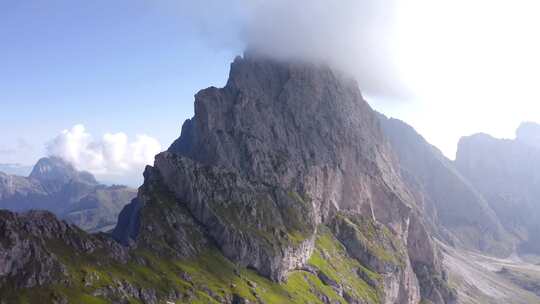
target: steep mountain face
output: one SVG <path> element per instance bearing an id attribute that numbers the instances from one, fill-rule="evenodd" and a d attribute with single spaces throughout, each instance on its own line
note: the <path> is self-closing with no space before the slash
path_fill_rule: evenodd
<path id="1" fill-rule="evenodd" d="M 361 96 L 356 83 L 327 67 L 308 64 L 279 62 L 248 53 L 232 63 L 229 81 L 223 89 L 207 88 L 196 95 L 194 117 L 184 123 L 181 136 L 167 151 L 156 156 L 154 166 L 145 168 L 145 181 L 136 198 L 122 210 L 112 236 L 126 247 L 112 242 L 105 234 L 89 235 L 46 214 L 24 214 L 0 213 L 0 223 L 5 223 L 5 235 L 0 234 L 0 265 L 10 265 L 0 269 L 0 303 L 50 302 L 55 303 L 311 303 L 387 304 L 456 303 L 456 293 L 448 286 L 446 274 L 442 269 L 439 248 L 432 239 L 423 219 L 423 211 L 403 180 L 395 157 L 381 129 L 379 120 Z M 22 252 L 36 252 L 37 265 Z M 27 276 L 41 278 L 26 286 Z M 45 175 L 56 176 L 53 170 L 44 169 Z"/>
<path id="2" fill-rule="evenodd" d="M 113 186 L 109 187 L 99 184 L 90 173 L 77 171 L 72 165 L 57 157 L 41 158 L 28 177 L 9 175 L 0 172 L 0 208 L 15 211 L 23 211 L 33 209 L 41 209 L 48 210 L 88 231 L 110 230 L 114 227 L 120 210 L 136 196 L 136 190 L 122 186 Z"/>
<path id="3" fill-rule="evenodd" d="M 540 150 L 538 146 L 538 142 L 534 140 L 538 135 L 531 126 L 526 124 L 518 130 L 518 140 L 510 140 L 496 139 L 484 133 L 462 138 L 459 144 L 456 160 L 456 164 L 462 174 L 468 178 L 471 182 L 483 195 L 496 213 L 507 230 L 513 233 L 520 241 L 518 249 L 519 253 L 540 255 Z"/>
<path id="4" fill-rule="evenodd" d="M 399 159 L 402 174 L 410 188 L 416 190 L 417 199 L 421 204 L 433 232 L 442 240 L 461 247 L 507 257 L 513 250 L 512 240 L 501 225 L 497 216 L 482 196 L 458 171 L 453 162 L 446 158 L 438 149 L 431 145 L 409 125 L 397 119 L 389 119 L 380 114 L 381 125 Z"/>
<path id="5" fill-rule="evenodd" d="M 285 281 L 295 270 L 306 268 L 316 249 L 316 240 L 323 229 L 346 248 L 347 256 L 381 276 L 379 300 L 384 303 L 417 303 L 422 298 L 438 303 L 453 302 L 453 294 L 445 284 L 437 249 L 426 230 L 413 197 L 402 181 L 391 150 L 382 133 L 377 117 L 364 100 L 353 81 L 327 68 L 313 65 L 278 62 L 248 54 L 243 58 L 237 58 L 232 65 L 229 81 L 223 89 L 211 88 L 199 92 L 195 99 L 195 116 L 184 123 L 181 136 L 167 151 L 156 156 L 155 167 L 148 167 L 145 173 L 145 183 L 136 200 L 122 214 L 118 221 L 127 224 L 115 230 L 114 235 L 125 243 L 133 242 L 167 250 L 178 257 L 197 256 L 206 242 L 215 243 L 224 256 L 238 264 L 255 270 L 261 275 L 277 282 Z M 162 189 L 170 198 L 167 220 L 159 223 L 149 217 L 162 202 L 155 198 L 156 189 Z M 188 228 L 180 224 L 190 222 L 207 236 L 202 243 L 192 242 Z M 333 282 L 343 290 L 351 288 L 345 284 Z M 354 303 L 367 300 L 349 295 Z"/>

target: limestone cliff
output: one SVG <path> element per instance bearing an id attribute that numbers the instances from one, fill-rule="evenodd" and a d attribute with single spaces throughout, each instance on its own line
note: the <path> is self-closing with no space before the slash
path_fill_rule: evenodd
<path id="1" fill-rule="evenodd" d="M 22 302 L 29 297 L 47 297 L 57 303 L 93 303 L 97 301 L 117 303 L 160 303 L 166 301 L 178 303 L 382 303 L 386 304 L 453 303 L 457 300 L 442 268 L 439 249 L 426 226 L 422 208 L 402 177 L 398 160 L 384 134 L 376 115 L 363 98 L 356 83 L 346 76 L 325 66 L 277 61 L 249 53 L 232 62 L 229 80 L 224 88 L 207 88 L 195 96 L 195 116 L 183 124 L 181 135 L 168 150 L 156 156 L 154 165 L 145 168 L 145 181 L 136 198 L 121 212 L 113 237 L 126 247 L 119 249 L 105 235 L 89 236 L 81 232 L 77 239 L 106 245 L 89 246 L 104 250 L 82 252 L 65 237 L 69 232 L 55 231 L 53 241 L 35 245 L 44 252 L 42 261 L 61 261 L 53 269 L 60 269 L 60 275 L 44 280 L 32 288 L 11 289 L 5 284 L 0 287 L 9 302 Z M 0 255 L 9 255 L 15 246 L 8 242 L 0 251 Z M 29 220 L 24 215 L 15 231 L 23 230 Z M 56 278 L 67 279 L 69 288 L 64 288 Z M 13 281 L 8 275 L 0 276 L 7 282 Z M 22 235 L 23 244 L 32 236 Z M 71 258 L 75 252 L 81 255 L 78 259 Z M 50 218 L 47 223 L 58 223 Z"/>
<path id="2" fill-rule="evenodd" d="M 418 303 L 421 293 L 440 303 L 453 297 L 449 291 L 433 292 L 435 284 L 427 278 L 441 278 L 438 288 L 446 289 L 436 248 L 425 229 L 413 196 L 408 190 L 397 169 L 396 160 L 383 134 L 375 114 L 364 100 L 355 82 L 343 75 L 324 66 L 279 62 L 248 53 L 244 58 L 238 57 L 232 65 L 228 83 L 223 89 L 211 88 L 199 92 L 195 99 L 195 116 L 184 123 L 181 136 L 167 151 L 157 156 L 154 167 L 147 169 L 146 180 L 155 180 L 172 193 L 177 204 L 185 208 L 204 229 L 226 257 L 239 264 L 255 269 L 262 275 L 282 282 L 292 270 L 303 268 L 314 250 L 314 245 L 319 225 L 331 226 L 335 237 L 344 244 L 350 255 L 372 270 L 384 275 L 384 303 Z M 141 191 L 138 200 L 139 207 L 133 209 L 144 217 L 145 210 L 152 208 L 145 191 Z M 116 235 L 124 241 L 126 235 L 136 236 L 133 230 L 116 229 Z M 420 285 L 416 273 L 424 268 Z M 141 221 L 139 230 L 144 232 L 145 226 Z M 126 218 L 134 218 L 133 214 L 124 214 Z"/>

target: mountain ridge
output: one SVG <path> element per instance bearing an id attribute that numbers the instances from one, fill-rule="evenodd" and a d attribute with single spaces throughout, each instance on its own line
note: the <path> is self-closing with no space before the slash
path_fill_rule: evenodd
<path id="1" fill-rule="evenodd" d="M 94 176 L 88 172 L 76 170 L 71 164 L 57 157 L 47 157 L 39 160 L 34 167 L 28 177 L 9 175 L 0 172 L 0 208 L 8 209 L 14 211 L 26 211 L 32 209 L 43 209 L 48 210 L 90 232 L 110 230 L 114 225 L 118 214 L 123 206 L 127 204 L 136 194 L 134 190 L 124 186 L 106 186 L 98 183 Z"/>
<path id="2" fill-rule="evenodd" d="M 384 130 L 398 156 L 401 168 L 410 188 L 417 189 L 416 193 L 420 194 L 419 201 L 423 201 L 425 214 L 430 220 L 433 232 L 442 240 L 472 250 L 477 250 L 501 256 L 507 256 L 511 254 L 513 249 L 513 240 L 504 229 L 498 218 L 486 200 L 459 171 L 453 162 L 447 158 L 435 147 L 431 145 L 409 125 L 397 119 L 387 118 L 383 114 L 379 115 Z"/>
<path id="3" fill-rule="evenodd" d="M 457 167 L 485 197 L 505 226 L 520 242 L 517 250 L 522 250 L 526 253 L 540 254 L 540 249 L 537 245 L 536 235 L 540 228 L 537 224 L 540 214 L 540 210 L 537 203 L 540 198 L 539 185 L 540 176 L 536 173 L 540 171 L 540 151 L 537 147 L 538 142 L 527 140 L 518 137 L 514 140 L 508 139 L 500 139 L 484 134 L 477 134 L 460 139 L 458 151 L 455 163 Z M 523 124 L 517 133 L 523 132 Z"/>

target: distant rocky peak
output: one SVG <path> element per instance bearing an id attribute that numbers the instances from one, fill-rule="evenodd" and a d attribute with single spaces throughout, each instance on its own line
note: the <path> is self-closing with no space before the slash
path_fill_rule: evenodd
<path id="1" fill-rule="evenodd" d="M 540 148 L 540 124 L 532 122 L 523 122 L 519 127 L 516 132 L 516 140 L 527 144 L 536 147 Z"/>
<path id="2" fill-rule="evenodd" d="M 36 163 L 29 177 L 41 180 L 59 180 L 68 179 L 76 175 L 76 171 L 74 167 L 69 163 L 60 158 L 56 157 L 48 157 L 42 158 Z"/>
<path id="3" fill-rule="evenodd" d="M 29 176 L 31 179 L 35 179 L 51 187 L 56 188 L 69 182 L 74 181 L 91 184 L 98 184 L 94 176 L 88 172 L 84 171 L 77 171 L 73 165 L 59 157 L 50 156 L 52 157 L 48 157 L 42 158 L 37 162 Z"/>

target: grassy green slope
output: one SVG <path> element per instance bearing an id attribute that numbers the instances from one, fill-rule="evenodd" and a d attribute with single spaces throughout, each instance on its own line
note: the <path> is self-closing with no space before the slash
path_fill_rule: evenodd
<path id="1" fill-rule="evenodd" d="M 299 270 L 292 272 L 285 283 L 273 282 L 259 275 L 255 271 L 239 267 L 228 260 L 215 248 L 209 248 L 196 258 L 181 260 L 159 258 L 148 251 L 138 250 L 134 253 L 133 261 L 125 265 L 108 262 L 98 253 L 90 255 L 73 255 L 69 248 L 60 243 L 51 241 L 50 248 L 67 266 L 68 279 L 63 283 L 45 287 L 20 290 L 14 290 L 7 287 L 0 291 L 3 300 L 7 303 L 40 303 L 63 299 L 71 303 L 110 303 L 111 299 L 98 295 L 109 286 L 118 286 L 126 282 L 138 289 L 153 289 L 160 298 L 167 298 L 170 294 L 179 295 L 179 299 L 170 300 L 175 303 L 221 303 L 235 295 L 254 302 L 273 303 L 323 303 L 323 299 L 328 299 L 338 303 L 347 303 L 343 295 L 365 300 L 368 303 L 378 303 L 378 292 L 373 283 L 379 280 L 378 275 L 366 269 L 355 260 L 348 257 L 343 247 L 332 235 L 326 227 L 320 227 L 316 245 L 316 249 L 309 262 L 308 271 Z M 333 280 L 343 287 L 343 292 L 330 286 Z M 138 299 L 125 297 L 132 303 L 139 303 Z M 322 276 L 330 279 L 323 283 Z"/>

